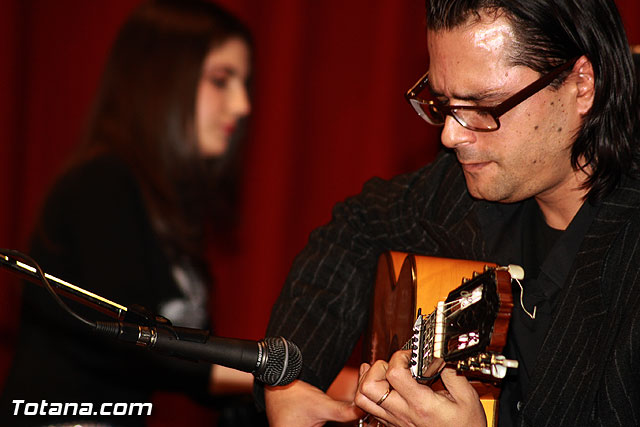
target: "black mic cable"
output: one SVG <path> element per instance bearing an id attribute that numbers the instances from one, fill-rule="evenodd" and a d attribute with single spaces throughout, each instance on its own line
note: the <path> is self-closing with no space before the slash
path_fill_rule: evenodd
<path id="1" fill-rule="evenodd" d="M 302 365 L 302 356 L 298 346 L 282 337 L 269 337 L 259 341 L 224 338 L 211 336 L 209 331 L 197 329 L 173 326 L 169 320 L 160 316 L 153 316 L 145 308 L 138 306 L 125 307 L 48 274 L 44 272 L 35 260 L 26 254 L 10 249 L 0 249 L 0 266 L 20 275 L 29 280 L 43 285 L 55 300 L 66 312 L 98 333 L 127 342 L 158 351 L 169 356 L 221 365 L 253 374 L 257 380 L 272 386 L 289 384 L 299 376 Z M 116 318 L 115 322 L 93 321 L 85 318 L 74 311 L 60 298 L 59 293 L 80 302 L 84 305 Z"/>

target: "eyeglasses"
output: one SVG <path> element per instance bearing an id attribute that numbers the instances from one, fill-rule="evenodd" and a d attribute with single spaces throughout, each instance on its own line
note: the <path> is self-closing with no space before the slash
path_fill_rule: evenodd
<path id="1" fill-rule="evenodd" d="M 451 116 L 462 126 L 470 130 L 480 132 L 489 132 L 498 130 L 500 126 L 499 117 L 553 82 L 561 73 L 574 65 L 578 58 L 576 57 L 549 72 L 499 104 L 494 106 L 446 105 L 435 98 L 428 85 L 428 71 L 404 96 L 421 118 L 433 125 L 444 125 L 447 114 Z M 430 99 L 425 99 L 417 96 L 426 90 Z"/>

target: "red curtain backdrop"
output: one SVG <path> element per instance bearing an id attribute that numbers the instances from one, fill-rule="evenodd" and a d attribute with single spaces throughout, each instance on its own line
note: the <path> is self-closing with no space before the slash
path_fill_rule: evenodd
<path id="1" fill-rule="evenodd" d="M 252 120 L 245 166 L 240 248 L 235 252 L 213 249 L 210 255 L 218 281 L 211 307 L 217 335 L 254 339 L 262 338 L 270 311 L 294 256 L 304 245 L 309 231 L 329 220 L 332 204 L 358 192 L 365 180 L 375 175 L 386 177 L 416 168 L 432 159 L 438 147 L 438 132 L 421 121 L 403 99 L 403 93 L 425 71 L 427 63 L 423 0 L 335 0 L 313 1 L 285 0 L 219 0 L 224 5 L 244 19 L 254 33 L 256 49 L 255 85 Z M 110 46 L 121 23 L 139 0 L 6 0 L 0 3 L 0 247 L 26 250 L 26 240 L 42 199 L 66 156 L 78 140 Z M 19 288 L 10 274 L 0 271 L 0 337 L 2 345 L 0 380 L 7 368 L 18 315 Z M 617 0 L 632 44 L 640 44 L 640 3 L 635 0 Z"/>

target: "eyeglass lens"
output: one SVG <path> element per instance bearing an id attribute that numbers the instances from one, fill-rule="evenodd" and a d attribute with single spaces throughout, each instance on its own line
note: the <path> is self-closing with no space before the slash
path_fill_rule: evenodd
<path id="1" fill-rule="evenodd" d="M 498 129 L 499 125 L 494 117 L 486 111 L 480 110 L 457 108 L 451 108 L 439 105 L 438 101 L 434 100 L 423 100 L 411 99 L 410 102 L 415 111 L 426 121 L 433 125 L 443 125 L 448 114 L 452 115 L 457 122 L 464 127 L 474 130 L 493 130 Z M 425 92 L 432 96 L 428 88 Z"/>

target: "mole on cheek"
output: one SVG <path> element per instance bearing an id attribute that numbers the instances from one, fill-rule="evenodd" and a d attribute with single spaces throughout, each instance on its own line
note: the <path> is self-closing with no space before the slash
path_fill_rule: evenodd
<path id="1" fill-rule="evenodd" d="M 537 124 L 535 127 L 534 125 L 534 130 L 536 130 L 536 132 L 539 128 L 539 127 Z"/>
<path id="2" fill-rule="evenodd" d="M 560 132 L 562 131 L 562 127 L 559 127 L 557 131 Z"/>

